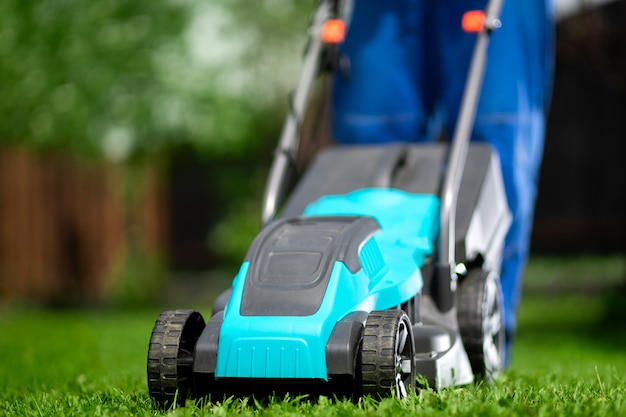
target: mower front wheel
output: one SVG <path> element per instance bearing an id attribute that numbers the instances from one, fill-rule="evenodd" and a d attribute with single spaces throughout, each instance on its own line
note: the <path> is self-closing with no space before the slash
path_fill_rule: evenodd
<path id="1" fill-rule="evenodd" d="M 384 397 L 393 392 L 398 398 L 406 397 L 415 384 L 416 374 L 414 358 L 415 352 L 413 333 L 411 322 L 406 313 L 401 310 L 372 311 L 367 318 L 360 354 L 360 368 L 363 395 L 372 395 L 376 397 Z"/>
<path id="2" fill-rule="evenodd" d="M 169 310 L 160 314 L 156 321 L 151 334 L 149 345 L 147 365 L 147 376 L 149 393 L 160 408 L 171 407 L 175 402 L 183 406 L 185 401 L 193 392 L 193 383 L 192 372 L 194 347 L 205 326 L 205 321 L 199 312 L 192 310 Z"/>

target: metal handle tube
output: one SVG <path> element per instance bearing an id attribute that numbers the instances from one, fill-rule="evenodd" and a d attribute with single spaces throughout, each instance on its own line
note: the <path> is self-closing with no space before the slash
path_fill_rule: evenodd
<path id="1" fill-rule="evenodd" d="M 284 124 L 279 143 L 271 168 L 263 199 L 262 210 L 262 221 L 264 225 L 270 222 L 274 217 L 286 193 L 290 178 L 290 174 L 299 145 L 299 130 L 310 96 L 313 84 L 319 71 L 324 45 L 319 35 L 323 23 L 331 17 L 334 6 L 332 1 L 322 1 L 316 11 L 310 31 L 310 43 L 304 60 L 302 72 L 296 89 L 292 98 L 291 108 Z"/>
<path id="2" fill-rule="evenodd" d="M 439 242 L 440 260 L 448 264 L 452 273 L 452 280 L 456 279 L 454 272 L 456 264 L 455 252 L 456 238 L 455 232 L 457 203 L 460 184 L 465 165 L 469 144 L 481 91 L 487 58 L 487 49 L 490 35 L 493 30 L 499 27 L 499 17 L 503 0 L 491 0 L 487 7 L 484 28 L 479 34 L 474 48 L 458 118 L 452 141 L 446 174 L 442 191 L 440 214 L 441 225 Z"/>

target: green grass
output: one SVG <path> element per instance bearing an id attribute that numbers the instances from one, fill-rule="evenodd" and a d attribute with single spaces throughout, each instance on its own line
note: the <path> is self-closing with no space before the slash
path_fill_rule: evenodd
<path id="1" fill-rule="evenodd" d="M 586 274 L 602 270 L 603 279 L 620 280 L 622 259 L 581 261 L 533 261 L 528 272 L 528 284 L 533 290 L 525 297 L 520 314 L 519 338 L 515 346 L 513 366 L 492 386 L 474 386 L 437 391 L 423 390 L 402 401 L 387 399 L 379 402 L 369 399 L 355 403 L 327 399 L 275 398 L 260 404 L 249 398 L 233 399 L 217 404 L 203 404 L 162 412 L 154 408 L 148 396 L 145 381 L 146 348 L 152 325 L 160 309 L 136 311 L 83 310 L 53 311 L 14 307 L 0 310 L 0 415 L 49 416 L 121 416 L 132 415 L 221 416 L 238 414 L 252 416 L 401 416 L 462 415 L 507 416 L 524 415 L 559 416 L 626 415 L 626 296 L 617 292 L 593 291 L 587 294 L 576 291 L 555 292 L 550 283 L 536 276 L 572 275 L 584 270 Z M 550 291 L 540 291 L 542 284 Z"/>

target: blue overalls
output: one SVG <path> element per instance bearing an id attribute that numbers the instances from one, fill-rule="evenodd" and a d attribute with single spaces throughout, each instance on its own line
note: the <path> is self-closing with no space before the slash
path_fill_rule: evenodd
<path id="1" fill-rule="evenodd" d="M 476 35 L 463 32 L 460 20 L 466 10 L 485 9 L 486 0 L 356 0 L 350 27 L 342 51 L 349 59 L 349 72 L 335 74 L 333 92 L 333 135 L 339 143 L 375 143 L 399 141 L 427 141 L 436 139 L 443 128 L 452 136 Z M 501 276 L 505 306 L 505 326 L 509 343 L 515 332 L 522 274 L 527 260 L 539 169 L 542 156 L 547 107 L 549 101 L 553 68 L 553 29 L 551 0 L 505 0 L 501 15 L 502 27 L 491 35 L 487 66 L 472 139 L 489 143 L 499 152 L 508 202 L 513 215 L 513 222 L 506 238 Z"/>

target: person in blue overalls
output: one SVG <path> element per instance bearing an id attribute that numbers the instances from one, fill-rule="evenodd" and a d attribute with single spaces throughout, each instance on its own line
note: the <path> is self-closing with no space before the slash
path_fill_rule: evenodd
<path id="1" fill-rule="evenodd" d="M 485 8 L 487 0 L 356 0 L 354 10 L 342 51 L 349 59 L 349 74 L 337 73 L 334 79 L 332 97 L 334 138 L 341 143 L 370 143 L 435 140 L 443 129 L 452 136 L 476 36 L 464 32 L 461 27 L 462 14 L 469 10 Z M 504 298 L 507 351 L 515 333 L 522 276 L 529 252 L 529 239 L 537 190 L 537 177 L 543 150 L 544 135 L 553 68 L 553 29 L 551 0 L 505 0 L 501 14 L 502 27 L 492 34 L 489 47 L 487 67 L 471 140 L 487 142 L 496 149 L 500 157 L 507 198 L 513 218 L 505 243 L 501 276 Z"/>

